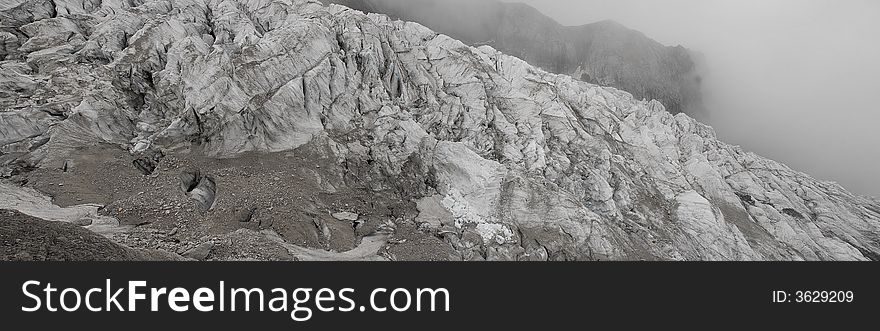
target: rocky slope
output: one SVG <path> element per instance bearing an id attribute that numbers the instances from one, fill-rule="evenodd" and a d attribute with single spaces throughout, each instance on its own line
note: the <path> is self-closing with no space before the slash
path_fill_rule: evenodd
<path id="1" fill-rule="evenodd" d="M 705 114 L 701 93 L 701 73 L 698 63 L 699 56 L 680 46 L 668 47 L 650 39 L 640 32 L 629 29 L 613 21 L 605 21 L 579 26 L 563 26 L 528 5 L 490 0 L 321 0 L 325 3 L 337 3 L 363 11 L 386 14 L 393 18 L 420 23 L 435 31 L 446 34 L 470 45 L 489 45 L 506 54 L 515 56 L 551 72 L 570 75 L 580 80 L 618 88 L 631 93 L 638 99 L 659 100 L 673 115 L 682 112 L 698 117 Z"/>
<path id="2" fill-rule="evenodd" d="M 100 235 L 71 223 L 65 222 L 50 221 L 33 217 L 17 211 L 7 210 L 0 210 L 0 261 L 175 261 L 184 259 L 166 252 L 136 249 L 122 246 Z"/>
<path id="3" fill-rule="evenodd" d="M 2 174 L 22 190 L 39 189 L 60 205 L 101 204 L 100 215 L 126 229 L 110 237 L 131 247 L 165 250 L 210 259 L 713 260 L 877 260 L 880 256 L 880 203 L 854 195 L 835 184 L 818 181 L 778 163 L 718 141 L 712 129 L 683 114 L 671 115 L 659 101 L 643 101 L 623 91 L 546 72 L 488 46 L 472 47 L 420 25 L 313 1 L 294 0 L 82 1 L 17 0 L 0 3 L 3 48 L 0 135 Z"/>

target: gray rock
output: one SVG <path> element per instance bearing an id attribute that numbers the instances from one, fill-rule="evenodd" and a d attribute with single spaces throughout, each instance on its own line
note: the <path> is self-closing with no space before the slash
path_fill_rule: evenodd
<path id="1" fill-rule="evenodd" d="M 216 195 L 217 187 L 214 178 L 210 176 L 207 176 L 202 178 L 197 187 L 190 192 L 189 193 L 190 198 L 196 201 L 202 211 L 208 211 L 214 208 L 216 200 Z"/>
<path id="2" fill-rule="evenodd" d="M 83 218 L 72 222 L 75 224 L 79 226 L 89 226 L 93 224 L 93 219 Z"/>
<path id="3" fill-rule="evenodd" d="M 214 242 L 206 242 L 197 246 L 187 251 L 182 254 L 184 257 L 202 261 L 206 260 L 214 246 Z"/>
<path id="4" fill-rule="evenodd" d="M 353 222 L 358 220 L 359 216 L 357 213 L 347 212 L 336 212 L 338 213 L 333 213 L 332 216 L 338 220 L 347 221 L 351 221 Z"/>
<path id="5" fill-rule="evenodd" d="M 198 170 L 182 172 L 179 176 L 181 188 L 192 200 L 196 201 L 201 211 L 207 211 L 213 209 L 216 201 L 216 197 L 217 187 L 215 179 L 211 176 L 201 174 Z"/>

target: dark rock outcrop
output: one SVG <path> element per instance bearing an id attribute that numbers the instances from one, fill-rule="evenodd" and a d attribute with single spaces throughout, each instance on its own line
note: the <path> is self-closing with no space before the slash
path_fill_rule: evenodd
<path id="1" fill-rule="evenodd" d="M 125 261 L 166 260 L 171 259 L 171 254 L 137 250 L 122 246 L 100 235 L 72 223 L 45 220 L 29 216 L 16 211 L 0 209 L 0 261 Z"/>

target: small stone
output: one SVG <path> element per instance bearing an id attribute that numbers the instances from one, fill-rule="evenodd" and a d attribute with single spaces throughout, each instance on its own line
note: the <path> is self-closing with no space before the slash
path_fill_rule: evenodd
<path id="1" fill-rule="evenodd" d="M 15 253 L 14 259 L 18 261 L 33 261 L 34 259 L 31 254 L 26 251 L 21 251 L 16 254 Z"/>
<path id="2" fill-rule="evenodd" d="M 359 216 L 358 214 L 350 212 L 336 212 L 338 213 L 333 213 L 332 216 L 338 220 L 347 221 L 351 221 L 353 222 L 358 220 Z"/>
<path id="3" fill-rule="evenodd" d="M 63 165 L 62 166 L 61 170 L 64 172 L 68 172 L 73 169 L 74 165 L 74 161 L 69 159 L 67 160 L 65 160 Z"/>
<path id="4" fill-rule="evenodd" d="M 252 207 L 241 211 L 236 212 L 236 215 L 234 216 L 239 222 L 244 223 L 250 222 L 254 217 L 256 213 L 257 209 L 256 207 Z"/>
<path id="5" fill-rule="evenodd" d="M 76 221 L 72 223 L 79 226 L 83 226 L 83 227 L 92 225 L 93 224 L 93 220 L 91 219 L 83 218 Z"/>
<path id="6" fill-rule="evenodd" d="M 204 261 L 207 257 L 214 246 L 213 242 L 206 242 L 194 248 L 189 250 L 182 254 L 185 257 L 195 259 L 200 261 Z"/>

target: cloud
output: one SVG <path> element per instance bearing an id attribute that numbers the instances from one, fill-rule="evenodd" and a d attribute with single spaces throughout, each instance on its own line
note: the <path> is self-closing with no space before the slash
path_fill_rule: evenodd
<path id="1" fill-rule="evenodd" d="M 876 36 L 880 28 L 880 1 L 862 0 L 839 1 L 821 0 L 663 0 L 523 0 L 566 25 L 578 25 L 605 19 L 613 19 L 667 45 L 680 44 L 704 54 L 709 74 L 704 79 L 710 116 L 704 120 L 714 127 L 722 139 L 776 160 L 821 179 L 834 180 L 856 193 L 880 196 L 880 85 L 880 46 Z"/>

